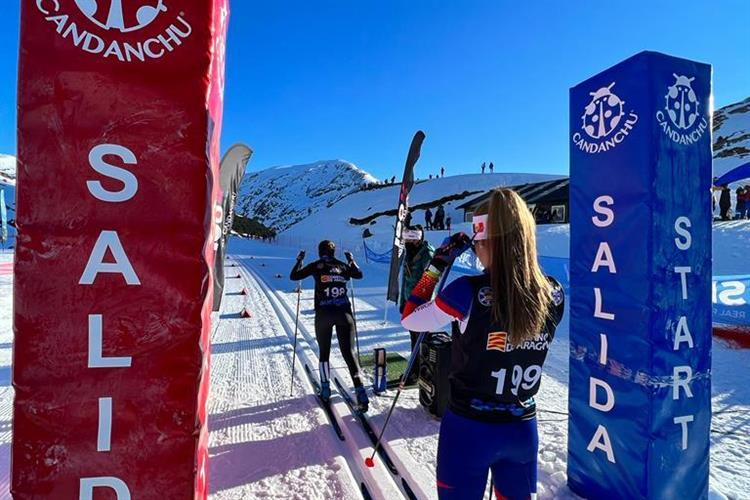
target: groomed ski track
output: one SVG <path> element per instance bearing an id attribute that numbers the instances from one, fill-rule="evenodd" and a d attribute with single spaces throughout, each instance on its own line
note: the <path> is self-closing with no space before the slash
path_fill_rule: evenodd
<path id="1" fill-rule="evenodd" d="M 372 453 L 372 445 L 364 430 L 342 398 L 336 393 L 334 384 L 331 385 L 334 390 L 331 400 L 331 409 L 345 436 L 345 441 L 341 444 L 347 451 L 347 463 L 360 485 L 364 484 L 368 494 L 377 499 L 400 499 L 412 497 L 407 492 L 410 487 L 404 485 L 400 478 L 393 474 L 387 469 L 380 456 L 376 457 L 374 468 L 367 468 L 363 460 Z M 252 260 L 246 259 L 238 260 L 242 267 L 242 271 L 247 281 L 254 281 L 254 287 L 264 293 L 286 331 L 291 345 L 294 338 L 295 310 L 284 300 L 279 297 L 279 292 L 269 285 L 263 277 L 253 269 Z M 295 366 L 295 378 L 307 377 L 303 366 L 307 365 L 312 373 L 317 375 L 318 360 L 314 338 L 300 319 L 299 325 L 297 351 L 298 360 Z M 335 377 L 341 380 L 342 370 L 331 364 L 331 379 Z M 328 432 L 335 436 L 329 425 Z"/>
<path id="2" fill-rule="evenodd" d="M 285 328 L 263 290 L 246 272 L 239 272 L 240 267 L 226 267 L 227 276 L 225 296 L 212 338 L 211 395 L 209 400 L 210 456 L 210 486 L 212 499 L 288 498 L 303 499 L 365 498 L 347 460 L 348 452 L 333 432 L 309 382 L 298 365 L 291 397 L 290 386 L 292 348 Z M 246 307 L 253 312 L 251 318 L 240 318 L 240 311 Z M 248 295 L 241 295 L 242 288 L 247 289 Z M 232 278 L 239 273 L 241 278 Z"/>
<path id="3" fill-rule="evenodd" d="M 395 466 L 397 474 L 391 474 L 404 496 L 432 500 L 437 500 L 435 468 L 439 427 L 439 420 L 430 416 L 419 403 L 418 390 L 410 389 L 403 392 L 385 434 L 382 447 Z M 257 278 L 279 305 L 293 333 L 297 297 L 294 291 L 296 284 L 288 280 L 288 275 L 278 273 L 281 262 L 291 270 L 292 262 L 284 256 L 272 254 L 273 246 L 262 246 L 263 250 L 272 252 L 232 254 L 232 256 L 248 273 Z M 363 346 L 371 344 L 370 335 L 378 335 L 377 345 L 384 345 L 383 333 L 394 329 L 394 324 L 382 325 L 382 313 L 372 308 L 368 288 L 358 288 L 356 302 L 360 341 Z M 303 283 L 299 325 L 299 340 L 315 363 L 310 367 L 317 371 L 317 345 L 314 339 L 313 291 L 309 283 Z M 395 390 L 390 390 L 384 395 L 374 397 L 369 383 L 371 374 L 365 370 L 363 376 L 370 398 L 370 409 L 366 416 L 376 435 L 380 433 L 386 415 L 395 395 Z M 539 479 L 562 485 L 564 476 L 556 471 L 560 458 L 558 453 L 546 450 L 542 445 L 541 449 Z M 331 378 L 351 391 L 351 380 L 334 336 L 331 358 Z M 559 443 L 564 437 L 566 419 L 550 414 L 539 431 L 549 443 Z M 368 437 L 363 438 L 367 450 L 360 453 L 359 464 L 373 451 Z M 363 436 L 362 427 L 347 410 L 351 422 Z M 349 410 L 339 395 L 335 407 Z M 563 410 L 563 401 L 557 401 L 549 409 Z M 401 326 L 396 325 L 397 336 L 408 336 Z M 380 467 L 383 463 L 383 457 L 375 456 L 375 463 Z M 577 498 L 570 494 L 561 494 L 556 498 Z M 559 356 L 564 357 L 568 353 L 561 347 Z M 396 497 L 372 495 L 376 498 L 390 499 Z M 370 352 L 369 347 L 362 347 L 362 354 Z M 332 383 L 333 395 L 337 393 L 336 383 Z M 548 381 L 548 385 L 559 385 L 558 381 Z M 363 286 L 355 280 L 354 287 Z"/>

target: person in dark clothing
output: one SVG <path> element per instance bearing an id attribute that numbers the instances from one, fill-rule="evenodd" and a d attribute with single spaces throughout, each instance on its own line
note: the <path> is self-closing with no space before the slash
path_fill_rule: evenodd
<path id="1" fill-rule="evenodd" d="M 406 302 L 410 296 L 414 287 L 423 274 L 434 254 L 434 249 L 430 243 L 424 239 L 424 233 L 421 226 L 406 229 L 403 233 L 405 245 L 405 256 L 403 260 L 403 270 L 399 301 L 399 312 L 402 313 Z M 419 358 L 417 357 L 410 373 L 409 377 L 406 381 L 406 385 L 412 385 L 416 383 L 419 375 Z M 411 345 L 413 351 L 420 332 L 410 331 Z"/>
<path id="2" fill-rule="evenodd" d="M 745 218 L 750 219 L 750 185 L 744 185 L 744 193 L 743 198 L 745 203 L 744 206 L 744 212 L 741 218 Z"/>
<path id="3" fill-rule="evenodd" d="M 494 173 L 494 164 L 491 162 L 489 165 L 489 169 L 491 174 Z"/>
<path id="4" fill-rule="evenodd" d="M 435 214 L 434 223 L 435 229 L 440 230 L 445 230 L 444 223 L 445 213 L 444 209 L 442 205 L 440 205 L 437 210 Z"/>
<path id="5" fill-rule="evenodd" d="M 446 218 L 446 228 L 449 233 L 450 233 L 451 229 L 452 218 L 449 216 L 447 217 Z"/>
<path id="6" fill-rule="evenodd" d="M 736 202 L 735 219 L 743 219 L 745 212 L 745 193 L 744 188 L 741 186 L 736 189 Z"/>
<path id="7" fill-rule="evenodd" d="M 404 219 L 404 223 L 406 227 L 407 227 L 411 226 L 412 218 L 412 216 L 411 211 L 407 210 L 406 215 Z"/>
<path id="8" fill-rule="evenodd" d="M 431 230 L 433 227 L 433 215 L 432 211 L 428 208 L 425 212 L 425 226 L 426 230 Z"/>
<path id="9" fill-rule="evenodd" d="M 729 211 L 731 207 L 731 192 L 727 185 L 722 185 L 721 190 L 719 203 L 721 220 L 725 221 L 729 219 Z"/>
<path id="10" fill-rule="evenodd" d="M 484 174 L 485 172 L 486 167 L 486 163 L 484 161 L 481 166 L 481 173 Z"/>
<path id="11" fill-rule="evenodd" d="M 340 349 L 349 370 L 355 389 L 358 404 L 363 411 L 367 411 L 369 401 L 361 380 L 359 364 L 355 355 L 354 322 L 346 284 L 351 278 L 360 279 L 364 276 L 350 253 L 345 251 L 346 263 L 335 259 L 335 244 L 331 241 L 325 240 L 320 242 L 318 249 L 320 259 L 303 267 L 304 251 L 300 251 L 295 265 L 290 274 L 290 279 L 296 281 L 313 276 L 315 283 L 314 303 L 315 315 L 315 330 L 319 351 L 321 391 L 320 396 L 325 400 L 330 399 L 330 370 L 329 361 L 333 328 L 335 327 Z"/>
<path id="12" fill-rule="evenodd" d="M 444 167 L 441 167 L 440 174 L 441 172 L 441 177 L 444 177 L 445 170 Z"/>

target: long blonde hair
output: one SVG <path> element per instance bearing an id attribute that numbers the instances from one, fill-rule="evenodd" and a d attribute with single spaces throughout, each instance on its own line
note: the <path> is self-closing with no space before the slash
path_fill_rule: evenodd
<path id="1" fill-rule="evenodd" d="M 512 343 L 517 344 L 536 338 L 542 331 L 551 303 L 551 285 L 538 266 L 536 244 L 536 225 L 533 215 L 524 201 L 516 192 L 510 189 L 500 188 L 492 190 L 489 200 L 476 209 L 476 215 L 488 214 L 487 229 L 488 239 L 485 243 L 489 251 L 490 260 L 489 271 L 494 300 L 492 304 L 492 318 L 506 329 Z"/>

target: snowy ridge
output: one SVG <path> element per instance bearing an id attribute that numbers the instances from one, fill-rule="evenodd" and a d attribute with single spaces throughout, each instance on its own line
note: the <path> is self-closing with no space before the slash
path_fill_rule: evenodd
<path id="1" fill-rule="evenodd" d="M 392 241 L 395 215 L 379 215 L 366 224 L 354 224 L 349 219 L 362 219 L 394 209 L 397 204 L 400 188 L 400 183 L 382 188 L 356 192 L 342 199 L 334 205 L 324 208 L 316 214 L 299 222 L 281 234 L 280 239 L 291 245 L 312 247 L 322 238 L 329 238 L 342 247 L 353 248 L 361 244 L 362 233 L 366 227 L 373 234 L 373 238 L 368 239 L 368 246 L 378 251 L 387 251 Z M 436 204 L 437 200 L 452 196 L 459 196 L 461 198 L 444 203 L 446 215 L 451 217 L 454 226 L 462 222 L 464 215 L 457 207 L 493 187 L 518 185 L 530 182 L 537 182 L 564 177 L 557 175 L 512 173 L 497 173 L 493 174 L 466 174 L 422 181 L 415 184 L 409 196 L 410 207 L 427 203 Z M 421 209 L 412 211 L 412 224 L 424 224 L 425 211 Z"/>
<path id="2" fill-rule="evenodd" d="M 713 136 L 714 163 L 713 163 L 714 176 L 720 176 L 743 163 L 750 161 L 750 97 L 744 100 L 721 108 L 714 113 Z"/>
<path id="3" fill-rule="evenodd" d="M 261 171 L 246 173 L 241 186 L 237 204 L 237 212 L 246 217 L 258 219 L 265 225 L 282 231 L 310 214 L 332 205 L 344 197 L 366 185 L 378 181 L 373 176 L 349 162 L 342 160 L 329 160 L 302 165 L 272 167 Z"/>
<path id="4" fill-rule="evenodd" d="M 0 185 L 15 185 L 16 177 L 16 158 L 13 156 L 4 154 L 0 154 Z"/>

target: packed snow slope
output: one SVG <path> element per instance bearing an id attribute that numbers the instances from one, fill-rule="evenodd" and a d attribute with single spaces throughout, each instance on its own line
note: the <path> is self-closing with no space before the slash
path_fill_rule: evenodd
<path id="1" fill-rule="evenodd" d="M 0 154 L 0 185 L 15 185 L 16 173 L 16 158 L 10 155 Z"/>
<path id="2" fill-rule="evenodd" d="M 714 147 L 714 159 L 713 168 L 715 176 L 720 176 L 743 163 L 750 162 L 750 97 L 744 100 L 721 108 L 714 113 L 713 133 Z"/>
<path id="3" fill-rule="evenodd" d="M 282 233 L 280 239 L 292 245 L 305 245 L 328 236 L 341 246 L 353 247 L 361 244 L 362 233 L 366 227 L 374 236 L 368 240 L 368 245 L 377 251 L 388 251 L 392 242 L 396 209 L 401 185 L 397 183 L 382 188 L 355 192 L 336 203 L 299 222 Z M 434 215 L 438 203 L 442 202 L 447 216 L 451 217 L 454 226 L 463 221 L 463 211 L 456 207 L 496 186 L 511 186 L 563 177 L 558 175 L 508 173 L 468 174 L 420 181 L 415 184 L 409 197 L 413 217 L 412 224 L 425 224 L 425 208 L 414 208 L 428 203 Z"/>
<path id="4" fill-rule="evenodd" d="M 241 185 L 236 207 L 237 213 L 250 218 L 256 218 L 266 226 L 282 230 L 313 213 L 332 205 L 342 198 L 368 184 L 377 182 L 377 179 L 353 164 L 342 160 L 329 160 L 303 165 L 273 167 L 268 169 L 254 172 L 247 172 Z"/>

